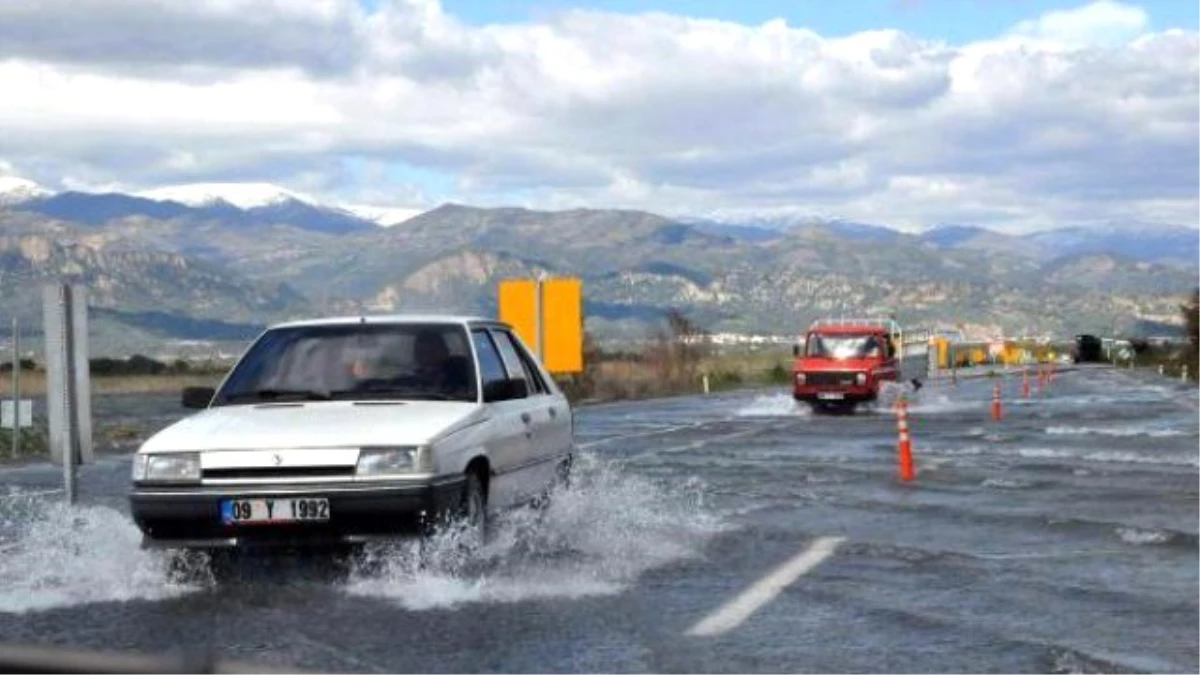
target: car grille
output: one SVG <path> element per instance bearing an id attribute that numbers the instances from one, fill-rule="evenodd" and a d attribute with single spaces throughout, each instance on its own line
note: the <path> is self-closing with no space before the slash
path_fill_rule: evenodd
<path id="1" fill-rule="evenodd" d="M 806 384 L 816 386 L 851 386 L 855 384 L 857 372 L 840 371 L 838 372 L 810 372 L 806 373 Z"/>
<path id="2" fill-rule="evenodd" d="M 355 466 L 315 466 L 273 467 L 208 468 L 202 471 L 202 478 L 223 480 L 234 479 L 277 479 L 300 478 L 342 478 L 353 476 L 355 472 Z"/>

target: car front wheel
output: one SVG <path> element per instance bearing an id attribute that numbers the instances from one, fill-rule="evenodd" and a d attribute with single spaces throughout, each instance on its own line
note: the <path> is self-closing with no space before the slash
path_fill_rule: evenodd
<path id="1" fill-rule="evenodd" d="M 471 545 L 478 545 L 483 543 L 486 537 L 488 521 L 486 493 L 481 479 L 477 472 L 468 472 L 457 519 Z"/>

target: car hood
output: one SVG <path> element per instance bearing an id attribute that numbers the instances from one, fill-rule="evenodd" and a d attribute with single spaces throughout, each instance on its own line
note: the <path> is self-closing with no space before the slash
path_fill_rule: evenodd
<path id="1" fill-rule="evenodd" d="M 479 404 L 456 402 L 411 402 L 382 404 L 335 401 L 278 404 L 223 406 L 209 409 L 175 423 L 154 435 L 143 444 L 141 452 L 183 452 L 188 451 L 352 447 L 372 445 L 414 445 L 423 444 L 481 421 L 487 417 L 487 411 Z"/>

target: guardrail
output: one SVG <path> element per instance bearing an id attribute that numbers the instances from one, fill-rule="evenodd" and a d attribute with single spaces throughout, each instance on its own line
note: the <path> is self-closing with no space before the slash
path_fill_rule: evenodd
<path id="1" fill-rule="evenodd" d="M 293 668 L 276 668 L 236 661 L 218 659 L 210 652 L 203 650 L 183 650 L 170 654 L 150 655 L 104 652 L 40 646 L 0 645 L 0 673 L 289 673 L 300 672 Z"/>

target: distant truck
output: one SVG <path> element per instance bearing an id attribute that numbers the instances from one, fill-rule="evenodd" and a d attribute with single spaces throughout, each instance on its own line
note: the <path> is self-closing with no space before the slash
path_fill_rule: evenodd
<path id="1" fill-rule="evenodd" d="M 1074 344 L 1072 348 L 1072 359 L 1074 363 L 1091 362 L 1099 362 L 1103 360 L 1103 344 L 1101 339 L 1094 335 L 1086 334 L 1076 335 Z"/>
<path id="2" fill-rule="evenodd" d="M 815 411 L 853 413 L 859 404 L 877 401 L 884 382 L 898 382 L 905 378 L 902 369 L 903 332 L 898 323 L 890 319 L 825 319 L 816 322 L 808 329 L 803 346 L 794 346 L 793 390 L 795 399 L 809 404 Z M 914 378 L 913 385 L 919 387 L 921 382 Z"/>

